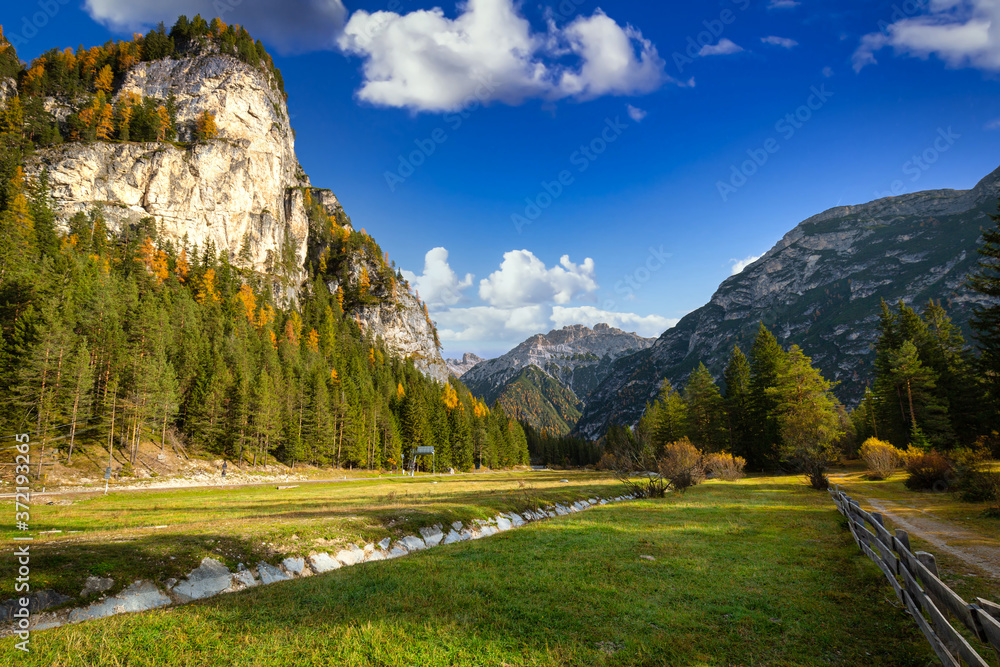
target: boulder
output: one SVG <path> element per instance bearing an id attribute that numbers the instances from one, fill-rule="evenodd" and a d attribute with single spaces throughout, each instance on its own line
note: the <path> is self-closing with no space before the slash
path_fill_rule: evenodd
<path id="1" fill-rule="evenodd" d="M 209 557 L 204 557 L 200 566 L 187 575 L 187 578 L 174 586 L 171 591 L 180 601 L 185 602 L 213 596 L 230 588 L 232 584 L 232 574 L 225 565 L 218 561 Z"/>
<path id="2" fill-rule="evenodd" d="M 423 539 L 415 536 L 407 536 L 399 540 L 398 544 L 400 544 L 410 552 L 421 550 L 426 548 L 427 546 Z"/>
<path id="3" fill-rule="evenodd" d="M 262 584 L 269 584 L 281 581 L 290 580 L 290 578 L 287 574 L 277 567 L 273 566 L 262 561 L 258 565 L 258 571 Z"/>
<path id="4" fill-rule="evenodd" d="M 290 557 L 282 560 L 282 565 L 287 572 L 295 576 L 303 576 L 307 575 L 305 559 L 300 557 Z"/>
<path id="5" fill-rule="evenodd" d="M 110 589 L 114 584 L 113 578 L 107 578 L 95 576 L 88 576 L 85 583 L 85 586 L 81 592 L 80 597 L 87 597 L 91 595 L 102 593 Z"/>
<path id="6" fill-rule="evenodd" d="M 121 613 L 143 611 L 169 605 L 171 601 L 169 597 L 157 588 L 153 583 L 139 580 L 135 582 L 119 594 L 93 604 L 85 608 L 71 610 L 68 616 L 69 622 L 76 622 L 101 618 Z"/>
<path id="7" fill-rule="evenodd" d="M 341 563 L 327 553 L 320 553 L 309 556 L 309 563 L 312 569 L 318 573 L 322 573 L 334 570 L 341 567 Z"/>
<path id="8" fill-rule="evenodd" d="M 354 544 L 348 544 L 346 549 L 339 551 L 335 557 L 342 565 L 347 566 L 354 565 L 364 561 L 364 551 Z"/>
<path id="9" fill-rule="evenodd" d="M 419 529 L 419 531 L 427 547 L 437 546 L 444 539 L 444 534 L 440 525 L 435 525 L 430 527 L 423 527 Z"/>

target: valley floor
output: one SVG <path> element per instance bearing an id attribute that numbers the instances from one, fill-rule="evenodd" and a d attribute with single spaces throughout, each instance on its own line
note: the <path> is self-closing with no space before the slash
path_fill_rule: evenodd
<path id="1" fill-rule="evenodd" d="M 442 546 L 395 560 L 369 563 L 324 574 L 221 596 L 179 607 L 33 633 L 30 654 L 15 651 L 12 640 L 0 640 L 0 661 L 21 665 L 406 665 L 928 665 L 936 660 L 914 623 L 898 605 L 881 572 L 859 552 L 828 494 L 811 491 L 796 477 L 760 477 L 733 483 L 711 482 L 661 500 L 629 501 L 539 522 L 483 540 Z M 97 568 L 108 557 L 155 558 L 160 543 L 152 523 L 172 524 L 165 541 L 188 543 L 187 567 L 218 539 L 214 555 L 223 559 L 242 544 L 237 535 L 256 525 L 273 536 L 266 541 L 308 550 L 321 540 L 338 541 L 351 534 L 369 539 L 399 526 L 470 517 L 526 504 L 621 491 L 615 480 L 600 474 L 528 472 L 460 480 L 373 480 L 343 485 L 311 485 L 280 492 L 261 488 L 119 494 L 46 510 L 45 523 L 79 527 L 78 541 L 55 539 L 67 562 Z M 76 554 L 102 544 L 109 550 L 81 561 Z"/>

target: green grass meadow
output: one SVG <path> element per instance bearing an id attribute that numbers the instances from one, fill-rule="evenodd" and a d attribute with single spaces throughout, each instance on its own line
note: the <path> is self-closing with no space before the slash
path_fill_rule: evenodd
<path id="1" fill-rule="evenodd" d="M 913 622 L 898 605 L 881 572 L 859 552 L 828 495 L 808 490 L 799 477 L 753 478 L 730 484 L 711 482 L 660 500 L 628 501 L 536 523 L 486 539 L 438 547 L 392 561 L 373 562 L 312 577 L 229 594 L 183 606 L 34 633 L 29 654 L 15 650 L 11 639 L 0 640 L 0 662 L 12 665 L 600 665 L 933 665 L 935 658 Z M 297 512 L 309 512 L 305 500 Z"/>

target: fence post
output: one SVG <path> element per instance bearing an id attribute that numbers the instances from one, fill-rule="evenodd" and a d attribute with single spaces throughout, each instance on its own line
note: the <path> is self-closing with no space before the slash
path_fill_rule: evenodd
<path id="1" fill-rule="evenodd" d="M 929 552 L 917 551 L 914 554 L 918 561 L 924 565 L 935 577 L 939 577 L 935 556 Z"/>
<path id="2" fill-rule="evenodd" d="M 900 529 L 895 529 L 895 536 L 903 545 L 907 550 L 910 550 L 910 545 L 908 533 L 904 530 Z"/>

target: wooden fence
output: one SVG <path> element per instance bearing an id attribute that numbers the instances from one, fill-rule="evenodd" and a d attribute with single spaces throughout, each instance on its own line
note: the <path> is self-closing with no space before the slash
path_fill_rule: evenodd
<path id="1" fill-rule="evenodd" d="M 1000 605 L 978 597 L 975 603 L 967 603 L 939 579 L 934 555 L 924 552 L 911 552 L 907 531 L 897 529 L 892 533 L 884 526 L 883 517 L 878 513 L 865 511 L 852 499 L 835 486 L 830 492 L 839 510 L 848 520 L 848 526 L 858 546 L 882 570 L 903 606 L 914 619 L 945 667 L 959 667 L 963 664 L 978 667 L 990 666 L 947 617 L 965 627 L 974 640 L 982 643 L 981 651 L 988 655 L 990 647 L 1000 661 Z"/>

